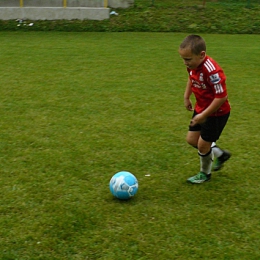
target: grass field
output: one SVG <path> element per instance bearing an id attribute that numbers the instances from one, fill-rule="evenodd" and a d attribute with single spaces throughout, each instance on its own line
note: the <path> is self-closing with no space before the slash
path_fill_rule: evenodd
<path id="1" fill-rule="evenodd" d="M 55 20 L 51 21 L 43 20 L 27 20 L 25 17 L 22 22 L 15 19 L 6 21 L 0 20 L 0 31 L 37 31 L 84 32 L 159 32 L 219 34 L 260 34 L 260 0 L 177 0 L 135 0 L 133 5 L 127 9 L 119 8 L 115 9 L 111 7 L 110 11 L 116 11 L 119 15 L 110 15 L 110 18 L 101 21 L 97 20 Z M 27 26 L 32 23 L 34 26 Z"/>
<path id="2" fill-rule="evenodd" d="M 199 159 L 196 152 L 185 143 L 187 127 L 191 114 L 184 109 L 183 96 L 187 75 L 184 65 L 177 52 L 179 44 L 186 34 L 148 33 L 14 33 L 0 32 L 1 47 L 0 62 L 1 82 L 0 94 L 1 116 L 0 121 L 1 141 L 0 160 L 1 164 L 0 185 L 0 259 L 74 259 L 130 260 L 179 259 L 237 259 L 260 260 L 260 232 L 259 213 L 260 201 L 259 184 L 260 180 L 259 151 L 260 136 L 258 131 L 260 110 L 259 65 L 260 35 L 203 35 L 208 45 L 208 54 L 216 59 L 226 71 L 230 101 L 232 105 L 232 114 L 219 142 L 219 146 L 230 150 L 233 156 L 221 171 L 213 174 L 212 181 L 198 186 L 187 185 L 186 179 L 199 171 Z M 133 199 L 127 202 L 121 202 L 113 198 L 109 191 L 108 184 L 113 174 L 123 169 L 132 172 L 139 179 L 139 191 Z"/>

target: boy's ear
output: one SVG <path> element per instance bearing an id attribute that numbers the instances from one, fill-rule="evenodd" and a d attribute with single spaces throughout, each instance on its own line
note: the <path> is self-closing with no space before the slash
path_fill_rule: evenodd
<path id="1" fill-rule="evenodd" d="M 206 55 L 206 52 L 205 51 L 201 51 L 200 55 L 202 59 L 204 59 Z"/>

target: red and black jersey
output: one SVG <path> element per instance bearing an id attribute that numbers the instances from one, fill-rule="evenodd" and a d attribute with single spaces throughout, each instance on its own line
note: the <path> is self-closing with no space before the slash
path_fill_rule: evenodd
<path id="1" fill-rule="evenodd" d="M 206 109 L 210 105 L 214 98 L 222 98 L 227 96 L 226 81 L 226 77 L 221 67 L 210 57 L 206 56 L 204 60 L 200 66 L 194 70 L 188 69 L 189 77 L 192 85 L 191 86 L 192 91 L 194 94 L 196 99 L 195 110 L 198 113 L 200 113 Z M 219 116 L 224 115 L 230 112 L 230 105 L 227 99 L 218 110 L 210 116 Z"/>

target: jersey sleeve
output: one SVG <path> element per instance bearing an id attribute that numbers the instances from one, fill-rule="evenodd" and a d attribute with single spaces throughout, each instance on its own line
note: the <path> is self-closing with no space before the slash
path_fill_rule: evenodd
<path id="1" fill-rule="evenodd" d="M 208 68 L 206 62 L 207 78 L 207 83 L 210 85 L 214 92 L 215 96 L 215 98 L 222 98 L 227 96 L 226 81 L 226 77 L 223 71 L 220 66 L 216 63 L 215 64 L 211 61 L 208 61 Z"/>

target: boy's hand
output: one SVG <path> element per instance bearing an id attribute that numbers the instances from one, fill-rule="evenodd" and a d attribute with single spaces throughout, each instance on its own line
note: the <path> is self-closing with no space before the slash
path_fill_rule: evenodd
<path id="1" fill-rule="evenodd" d="M 190 100 L 191 99 L 188 99 L 184 98 L 184 105 L 188 111 L 193 111 L 192 104 Z"/>
<path id="2" fill-rule="evenodd" d="M 204 123 L 206 120 L 206 118 L 202 115 L 204 114 L 196 114 L 198 115 L 194 116 L 190 122 L 190 126 L 195 126 L 195 125 Z"/>

